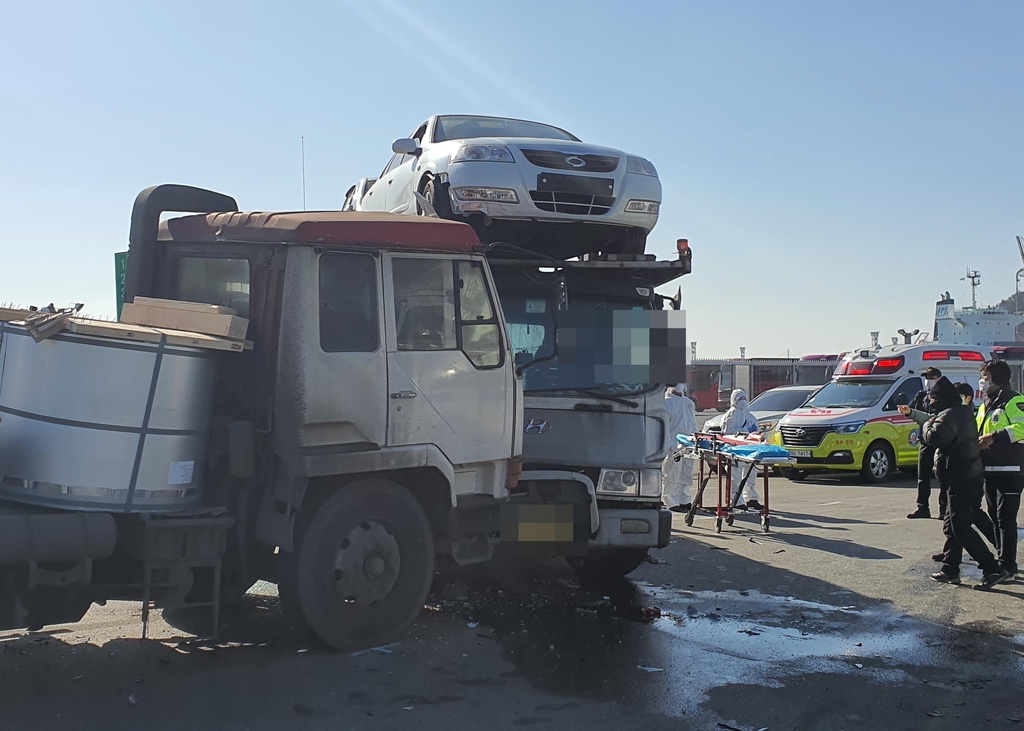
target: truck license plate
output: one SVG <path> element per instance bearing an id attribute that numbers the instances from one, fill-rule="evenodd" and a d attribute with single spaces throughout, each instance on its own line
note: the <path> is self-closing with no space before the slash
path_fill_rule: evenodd
<path id="1" fill-rule="evenodd" d="M 812 450 L 799 450 L 791 449 L 788 450 L 793 457 L 802 458 L 808 458 L 812 457 Z"/>
<path id="2" fill-rule="evenodd" d="M 589 515 L 585 506 L 569 504 L 549 504 L 545 505 L 529 504 L 509 504 L 501 507 L 499 551 L 512 555 L 549 556 L 586 555 L 589 535 Z"/>

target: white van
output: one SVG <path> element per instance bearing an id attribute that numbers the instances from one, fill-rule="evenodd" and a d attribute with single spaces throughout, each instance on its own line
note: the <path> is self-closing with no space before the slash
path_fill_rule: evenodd
<path id="1" fill-rule="evenodd" d="M 848 353 L 835 370 L 832 380 L 818 391 L 802 406 L 781 419 L 772 441 L 785 447 L 799 462 L 789 474 L 799 478 L 811 470 L 860 471 L 869 482 L 884 482 L 896 469 L 917 466 L 919 427 L 915 422 L 899 413 L 897 405 L 911 401 L 924 387 L 921 374 L 927 367 L 935 367 L 952 382 L 968 382 L 976 392 L 982 363 L 991 356 L 980 347 L 925 344 L 888 346 L 878 349 L 865 349 Z"/>

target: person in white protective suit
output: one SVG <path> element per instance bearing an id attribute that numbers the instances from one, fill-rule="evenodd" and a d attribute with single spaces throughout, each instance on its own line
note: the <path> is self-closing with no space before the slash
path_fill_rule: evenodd
<path id="1" fill-rule="evenodd" d="M 681 383 L 666 391 L 665 397 L 668 414 L 667 437 L 669 441 L 669 451 L 662 465 L 663 497 L 672 512 L 687 513 L 691 506 L 690 488 L 692 484 L 695 460 L 685 457 L 675 461 L 677 444 L 676 434 L 692 435 L 697 429 L 694 404 L 687 394 L 687 386 Z"/>
<path id="2" fill-rule="evenodd" d="M 757 421 L 748 409 L 748 401 L 746 392 L 740 388 L 732 391 L 730 399 L 730 408 L 724 415 L 721 433 L 725 435 L 743 435 L 759 432 L 759 427 Z M 757 470 L 752 470 L 744 482 L 741 497 L 744 503 L 740 503 L 737 507 L 750 509 L 759 511 L 763 509 L 756 491 Z M 734 469 L 734 474 L 742 475 L 746 470 Z"/>

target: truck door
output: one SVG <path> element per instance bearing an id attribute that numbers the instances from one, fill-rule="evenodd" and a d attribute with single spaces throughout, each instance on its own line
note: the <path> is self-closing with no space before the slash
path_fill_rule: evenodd
<path id="1" fill-rule="evenodd" d="M 385 297 L 388 309 L 388 378 L 389 402 L 388 445 L 436 444 L 455 465 L 506 459 L 513 455 L 515 379 L 488 272 L 481 261 L 412 254 L 391 254 L 386 257 Z"/>

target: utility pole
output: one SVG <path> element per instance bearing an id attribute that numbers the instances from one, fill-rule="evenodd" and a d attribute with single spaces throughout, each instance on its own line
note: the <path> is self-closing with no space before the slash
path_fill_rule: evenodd
<path id="1" fill-rule="evenodd" d="M 302 182 L 303 211 L 306 211 L 306 186 L 305 177 L 304 154 L 304 136 L 300 137 L 301 151 Z"/>

